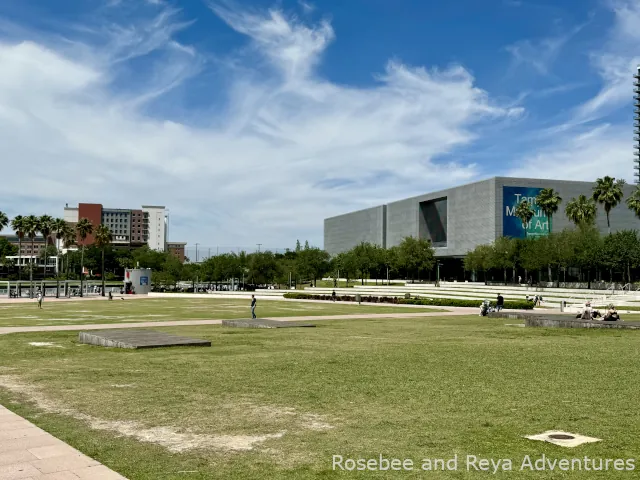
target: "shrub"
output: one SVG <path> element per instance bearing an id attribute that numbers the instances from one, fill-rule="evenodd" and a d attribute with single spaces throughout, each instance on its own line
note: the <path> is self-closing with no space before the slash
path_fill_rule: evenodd
<path id="1" fill-rule="evenodd" d="M 392 297 L 361 296 L 361 302 L 366 303 L 379 303 L 406 304 L 430 306 L 455 307 L 479 307 L 481 302 L 477 300 L 449 299 L 447 298 L 415 298 L 411 299 Z M 302 293 L 285 293 L 283 298 L 292 299 L 301 299 L 332 301 L 332 296 L 328 295 L 317 295 Z M 504 309 L 519 310 L 529 310 L 533 309 L 533 302 L 521 301 L 506 301 L 504 305 Z M 337 296 L 335 300 L 349 302 L 355 302 L 355 296 Z"/>

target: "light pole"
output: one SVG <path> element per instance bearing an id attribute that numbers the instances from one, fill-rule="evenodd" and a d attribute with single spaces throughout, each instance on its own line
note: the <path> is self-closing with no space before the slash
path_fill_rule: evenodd
<path id="1" fill-rule="evenodd" d="M 196 249 L 196 262 L 194 263 L 198 263 L 198 249 L 199 243 L 195 243 Z"/>
<path id="2" fill-rule="evenodd" d="M 442 266 L 442 263 L 439 261 L 437 261 L 437 277 L 436 286 L 440 287 L 440 266 Z"/>
<path id="3" fill-rule="evenodd" d="M 262 244 L 260 243 L 257 244 L 258 250 L 258 252 L 260 252 L 260 248 Z"/>

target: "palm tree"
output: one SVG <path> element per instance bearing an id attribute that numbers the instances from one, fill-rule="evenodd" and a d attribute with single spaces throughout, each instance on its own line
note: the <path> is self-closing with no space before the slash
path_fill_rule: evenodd
<path id="1" fill-rule="evenodd" d="M 43 237 L 44 241 L 45 248 L 44 253 L 44 278 L 46 278 L 47 264 L 47 257 L 48 253 L 47 251 L 49 238 L 51 234 L 54 230 L 54 220 L 51 216 L 47 215 L 43 215 L 38 218 L 39 226 L 39 230 Z"/>
<path id="2" fill-rule="evenodd" d="M 66 255 L 67 259 L 66 264 L 66 276 L 68 280 L 69 260 L 69 254 L 68 249 L 76 243 L 77 239 L 77 234 L 75 230 L 71 226 L 67 224 L 64 229 L 62 235 L 63 242 L 63 246 L 67 251 Z"/>
<path id="3" fill-rule="evenodd" d="M 627 198 L 626 203 L 629 209 L 633 211 L 636 217 L 640 218 L 640 185 L 635 188 L 631 196 Z"/>
<path id="4" fill-rule="evenodd" d="M 549 223 L 549 231 L 551 231 L 552 225 L 552 217 L 559 209 L 562 199 L 559 195 L 554 189 L 550 188 L 548 189 L 546 188 L 541 190 L 536 199 L 537 204 L 548 219 Z"/>
<path id="5" fill-rule="evenodd" d="M 5 213 L 1 211 L 0 212 L 0 231 L 1 231 L 9 225 L 9 219 Z"/>
<path id="6" fill-rule="evenodd" d="M 519 203 L 515 210 L 515 216 L 519 218 L 522 222 L 525 233 L 525 238 L 527 235 L 527 225 L 531 220 L 534 216 L 534 211 L 531 205 L 527 201 L 523 201 Z"/>
<path id="7" fill-rule="evenodd" d="M 620 203 L 624 195 L 623 187 L 626 183 L 623 179 L 617 180 L 613 177 L 605 176 L 605 177 L 596 179 L 596 185 L 594 186 L 592 198 L 596 202 L 603 205 L 606 214 L 608 230 L 609 235 L 611 233 L 610 220 L 610 211 Z"/>
<path id="8" fill-rule="evenodd" d="M 83 297 L 83 290 L 84 268 L 84 261 L 85 241 L 88 235 L 93 234 L 93 225 L 87 218 L 82 218 L 76 225 L 76 232 L 82 243 L 81 254 L 81 275 L 80 296 Z"/>
<path id="9" fill-rule="evenodd" d="M 112 239 L 112 235 L 110 230 L 108 226 L 102 224 L 97 227 L 95 234 L 95 246 L 102 249 L 102 266 L 101 270 L 102 284 L 102 296 L 105 296 L 105 273 L 104 269 L 105 261 L 105 248 L 111 243 Z"/>
<path id="10" fill-rule="evenodd" d="M 31 253 L 29 266 L 30 298 L 33 298 L 33 260 L 35 255 L 35 249 L 34 242 L 39 230 L 39 218 L 33 215 L 30 215 L 24 218 L 24 233 L 31 241 Z"/>
<path id="11" fill-rule="evenodd" d="M 57 255 L 57 263 L 58 267 L 56 272 L 59 277 L 60 271 L 60 251 L 58 248 L 65 235 L 65 231 L 70 228 L 66 221 L 60 218 L 53 219 L 52 230 L 55 234 L 56 241 Z"/>
<path id="12" fill-rule="evenodd" d="M 21 246 L 25 233 L 24 224 L 24 217 L 18 214 L 11 222 L 11 227 L 14 231 L 18 238 L 19 248 L 18 257 L 19 255 L 18 264 L 18 280 L 21 281 L 21 273 L 22 269 L 21 260 L 21 255 L 22 251 Z"/>
<path id="13" fill-rule="evenodd" d="M 595 202 L 592 198 L 588 198 L 584 195 L 580 195 L 577 199 L 573 198 L 566 206 L 565 213 L 568 219 L 572 221 L 575 225 L 580 227 L 583 226 L 592 225 L 595 221 L 597 213 L 597 207 Z"/>

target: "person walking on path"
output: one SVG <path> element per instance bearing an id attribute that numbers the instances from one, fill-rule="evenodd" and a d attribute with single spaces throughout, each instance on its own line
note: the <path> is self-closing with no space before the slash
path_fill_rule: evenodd
<path id="1" fill-rule="evenodd" d="M 42 307 L 43 296 L 41 291 L 39 290 L 38 289 L 36 297 L 39 309 L 43 308 Z"/>
<path id="2" fill-rule="evenodd" d="M 251 308 L 251 310 L 252 318 L 255 319 L 257 318 L 255 313 L 256 303 L 256 299 L 254 295 L 252 295 Z"/>
<path id="3" fill-rule="evenodd" d="M 499 293 L 497 297 L 497 302 L 496 311 L 498 311 L 498 312 L 502 310 L 504 306 L 504 300 L 503 296 Z"/>

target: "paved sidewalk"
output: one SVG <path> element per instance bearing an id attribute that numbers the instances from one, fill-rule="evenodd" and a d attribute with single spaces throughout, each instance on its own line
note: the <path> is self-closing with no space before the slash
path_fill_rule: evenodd
<path id="1" fill-rule="evenodd" d="M 130 328 L 146 328 L 150 327 L 159 328 L 173 326 L 183 326 L 214 325 L 221 324 L 222 319 L 213 319 L 211 320 L 192 320 L 120 323 L 100 324 L 71 325 L 39 326 L 0 327 L 0 334 L 58 331 L 75 331 Z M 478 309 L 456 308 L 445 312 L 422 312 L 400 313 L 362 314 L 340 315 L 312 316 L 278 317 L 262 318 L 267 320 L 312 322 L 323 320 L 362 319 L 391 318 L 407 318 L 467 315 L 477 313 Z"/>
<path id="2" fill-rule="evenodd" d="M 0 405 L 0 480 L 108 480 L 127 479 L 98 462 L 84 455 L 75 449 Z"/>

